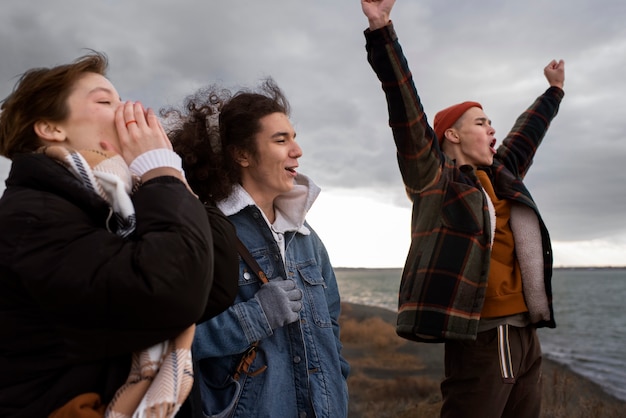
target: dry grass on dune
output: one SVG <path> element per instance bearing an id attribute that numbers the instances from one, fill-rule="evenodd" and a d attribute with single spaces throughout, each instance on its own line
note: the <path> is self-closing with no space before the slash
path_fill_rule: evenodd
<path id="1" fill-rule="evenodd" d="M 432 418 L 439 417 L 441 402 L 439 384 L 443 376 L 443 346 L 439 344 L 417 344 L 398 337 L 394 326 L 395 316 L 392 312 L 360 305 L 343 304 L 340 321 L 343 352 L 351 366 L 351 374 L 348 380 L 350 395 L 349 418 L 407 418 L 411 417 Z M 611 397 L 594 384 L 559 365 L 546 361 L 544 366 L 542 414 L 543 418 L 613 418 L 622 417 L 626 403 Z"/>
<path id="2" fill-rule="evenodd" d="M 420 411 L 420 415 L 434 413 L 438 415 L 440 397 L 438 381 L 427 376 L 419 375 L 427 368 L 415 354 L 404 350 L 408 342 L 397 336 L 394 327 L 388 322 L 377 316 L 366 318 L 352 318 L 349 314 L 343 316 L 341 321 L 341 338 L 344 345 L 344 352 L 351 365 L 351 374 L 348 380 L 350 395 L 350 408 L 349 417 L 369 418 L 374 417 L 390 417 L 415 416 L 416 411 Z M 352 309 L 347 304 L 343 312 Z"/>
<path id="3" fill-rule="evenodd" d="M 398 347 L 404 342 L 398 338 L 392 326 L 381 318 L 375 316 L 360 321 L 356 319 L 348 318 L 342 321 L 341 328 L 341 337 L 343 343 L 365 344 L 376 350 L 382 350 L 387 351 Z"/>

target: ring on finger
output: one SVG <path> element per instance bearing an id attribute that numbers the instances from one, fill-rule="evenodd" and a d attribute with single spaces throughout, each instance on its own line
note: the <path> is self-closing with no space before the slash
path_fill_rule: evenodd
<path id="1" fill-rule="evenodd" d="M 131 121 L 127 121 L 125 124 L 127 128 L 130 125 L 128 124 L 137 123 L 137 121 L 135 120 L 129 120 Z"/>

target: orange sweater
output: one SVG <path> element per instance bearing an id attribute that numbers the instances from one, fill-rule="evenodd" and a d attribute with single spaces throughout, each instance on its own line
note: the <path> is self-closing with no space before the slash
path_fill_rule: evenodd
<path id="1" fill-rule="evenodd" d="M 477 175 L 481 184 L 491 199 L 495 209 L 496 217 L 496 224 L 491 256 L 488 283 L 484 305 L 480 317 L 488 318 L 512 315 L 528 311 L 523 294 L 521 272 L 515 254 L 515 248 L 512 230 L 510 226 L 511 202 L 505 199 L 501 200 L 496 196 L 491 182 L 486 172 L 477 169 Z"/>

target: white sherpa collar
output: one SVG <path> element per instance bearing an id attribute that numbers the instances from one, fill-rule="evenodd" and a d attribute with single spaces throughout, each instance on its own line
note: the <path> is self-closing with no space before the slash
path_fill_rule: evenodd
<path id="1" fill-rule="evenodd" d="M 310 230 L 304 225 L 306 215 L 319 194 L 321 190 L 309 177 L 299 173 L 294 180 L 294 186 L 292 190 L 284 194 L 277 197 L 274 202 L 276 217 L 275 221 L 272 227 L 276 232 L 284 233 L 288 231 L 296 231 L 304 235 L 310 234 Z M 218 208 L 227 216 L 233 215 L 239 212 L 248 206 L 256 205 L 253 199 L 241 185 L 236 185 L 229 197 L 217 203 Z"/>

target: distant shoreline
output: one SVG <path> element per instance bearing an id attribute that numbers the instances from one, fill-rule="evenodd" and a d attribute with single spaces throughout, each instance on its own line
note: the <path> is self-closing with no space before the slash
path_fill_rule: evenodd
<path id="1" fill-rule="evenodd" d="M 561 320 L 556 330 L 540 330 L 545 353 L 546 369 L 555 370 L 549 366 L 554 363 L 565 368 L 580 377 L 595 383 L 606 393 L 624 402 L 622 406 L 626 406 L 626 392 L 623 386 L 623 375 L 626 365 L 621 357 L 626 340 L 623 333 L 623 322 L 618 319 L 623 311 L 623 301 L 620 297 L 626 285 L 626 267 L 576 267 L 554 268 L 553 290 L 555 297 L 555 316 Z M 336 271 L 343 303 L 363 305 L 373 308 L 391 324 L 395 325 L 397 310 L 397 294 L 402 268 L 340 268 Z M 591 328 L 595 330 L 597 336 L 602 336 L 602 346 L 595 346 L 594 339 L 588 332 Z M 594 309 L 600 301 L 604 302 L 605 310 Z M 596 302 L 592 305 L 584 303 L 591 297 Z M 610 317 L 603 321 L 601 312 L 607 313 Z M 558 373 L 566 377 L 570 374 L 562 373 L 557 367 Z M 601 375 L 595 371 L 604 370 Z M 609 319 L 616 321 L 614 325 Z M 418 348 L 422 351 L 423 344 Z M 589 309 L 583 310 L 586 305 Z"/>
<path id="2" fill-rule="evenodd" d="M 395 334 L 395 312 L 384 308 L 343 301 L 340 321 L 344 355 L 351 365 L 352 371 L 349 379 L 351 410 L 350 418 L 365 418 L 380 416 L 380 412 L 403 404 L 405 411 L 412 410 L 411 414 L 384 415 L 401 417 L 418 416 L 426 418 L 438 416 L 441 401 L 438 386 L 443 376 L 443 344 L 416 343 L 404 340 Z M 544 403 L 542 416 L 559 417 L 582 416 L 612 418 L 620 416 L 626 406 L 626 402 L 608 393 L 599 385 L 565 365 L 544 357 L 543 364 L 543 379 Z M 402 387 L 413 389 L 407 398 L 399 399 Z M 382 399 L 377 400 L 377 393 L 382 393 Z M 386 390 L 399 384 L 395 390 Z M 423 392 L 418 400 L 417 392 Z"/>

